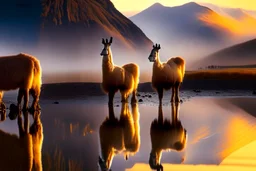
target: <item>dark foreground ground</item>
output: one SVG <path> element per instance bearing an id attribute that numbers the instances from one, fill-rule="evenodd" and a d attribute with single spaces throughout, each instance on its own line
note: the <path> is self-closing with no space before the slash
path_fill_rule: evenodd
<path id="1" fill-rule="evenodd" d="M 207 90 L 208 91 L 214 91 L 216 94 L 224 92 L 237 91 L 244 91 L 248 92 L 248 95 L 253 95 L 254 90 L 256 90 L 256 79 L 254 80 L 185 80 L 181 87 L 180 91 L 191 91 L 197 93 L 197 94 L 202 93 Z M 41 98 L 67 98 L 78 97 L 95 96 L 99 96 L 106 95 L 102 92 L 100 83 L 60 83 L 56 84 L 43 84 Z M 147 92 L 153 93 L 154 91 L 152 88 L 151 83 L 140 83 L 137 91 L 146 93 Z"/>

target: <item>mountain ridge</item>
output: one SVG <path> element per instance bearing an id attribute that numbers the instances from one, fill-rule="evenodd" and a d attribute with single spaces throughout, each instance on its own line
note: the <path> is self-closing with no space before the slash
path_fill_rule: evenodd
<path id="1" fill-rule="evenodd" d="M 210 54 L 200 60 L 196 61 L 195 64 L 198 67 L 203 67 L 211 65 L 218 65 L 223 66 L 223 65 L 227 66 L 242 65 L 246 65 L 255 64 L 256 62 L 256 38 L 251 40 L 240 43 L 234 45 L 220 50 Z"/>

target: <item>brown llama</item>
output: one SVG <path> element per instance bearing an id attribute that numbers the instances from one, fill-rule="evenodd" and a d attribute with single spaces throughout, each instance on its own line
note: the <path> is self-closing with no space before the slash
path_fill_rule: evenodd
<path id="1" fill-rule="evenodd" d="M 21 102 L 24 96 L 24 101 L 23 110 L 27 110 L 28 108 L 29 98 L 29 94 L 31 94 L 33 98 L 33 102 L 31 108 L 33 110 L 40 109 L 40 107 L 38 103 L 41 90 L 41 82 L 42 73 L 40 64 L 39 60 L 32 56 L 27 54 L 21 53 L 20 54 L 9 56 L 4 56 L 0 57 L 0 81 L 1 79 L 0 88 L 0 103 L 4 103 L 2 101 L 4 91 L 8 91 L 12 90 L 19 89 L 17 100 L 17 103 L 20 110 L 21 108 Z"/>
<path id="2" fill-rule="evenodd" d="M 102 39 L 102 43 L 104 47 L 100 55 L 103 56 L 102 63 L 102 88 L 105 93 L 108 93 L 109 101 L 110 104 L 113 103 L 114 96 L 117 91 L 120 91 L 122 97 L 121 102 L 128 102 L 129 95 L 132 93 L 132 96 L 131 103 L 136 103 L 137 101 L 136 95 L 139 81 L 139 77 L 140 73 L 139 70 L 139 66 L 133 63 L 126 64 L 121 67 L 117 66 L 113 63 L 113 58 L 110 45 L 111 46 L 113 38 L 111 36 L 110 41 Z"/>

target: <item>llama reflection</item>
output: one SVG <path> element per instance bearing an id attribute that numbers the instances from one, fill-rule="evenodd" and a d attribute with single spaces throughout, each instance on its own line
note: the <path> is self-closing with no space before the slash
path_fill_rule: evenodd
<path id="1" fill-rule="evenodd" d="M 23 122 L 21 110 L 17 117 L 17 121 L 19 133 L 19 136 L 13 134 L 7 133 L 1 130 L 0 131 L 0 154 L 1 152 L 0 159 L 1 163 L 0 166 L 0 170 L 13 170 L 32 171 L 30 170 L 43 171 L 42 166 L 41 153 L 43 138 L 43 129 L 42 124 L 40 118 L 40 111 L 35 111 L 33 114 L 33 119 L 34 119 L 33 123 L 29 128 L 29 116 L 28 112 L 23 112 L 24 120 L 24 124 Z"/>
<path id="2" fill-rule="evenodd" d="M 100 136 L 101 154 L 103 158 L 99 157 L 99 164 L 102 171 L 109 170 L 111 167 L 112 161 L 115 155 L 119 153 L 123 153 L 125 159 L 128 160 L 129 156 L 133 156 L 138 152 L 140 145 L 140 134 L 139 117 L 138 104 L 132 104 L 132 114 L 130 111 L 128 103 L 122 103 L 121 114 L 119 120 L 115 117 L 113 105 L 109 104 L 109 115 L 104 121 L 101 125 L 99 132 Z"/>
<path id="3" fill-rule="evenodd" d="M 182 151 L 185 147 L 187 139 L 187 133 L 186 129 L 184 129 L 179 119 L 178 120 L 179 108 L 180 103 L 173 103 L 171 104 L 172 110 L 172 121 L 168 120 L 163 118 L 162 105 L 159 105 L 158 119 L 155 119 L 151 124 L 150 132 L 151 138 L 152 149 L 150 154 L 149 163 L 149 164 L 152 170 L 153 169 L 160 171 L 164 169 L 163 168 L 160 161 L 161 161 L 162 151 L 168 150 Z"/>

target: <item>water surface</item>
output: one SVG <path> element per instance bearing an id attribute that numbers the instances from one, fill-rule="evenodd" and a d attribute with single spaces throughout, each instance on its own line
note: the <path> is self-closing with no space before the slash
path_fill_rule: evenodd
<path id="1" fill-rule="evenodd" d="M 160 163 L 185 164 L 219 164 L 226 157 L 236 150 L 242 147 L 256 139 L 256 120 L 252 105 L 256 103 L 256 98 L 216 98 L 196 97 L 184 102 L 178 106 L 176 122 L 171 121 L 174 119 L 172 110 L 177 108 L 166 101 L 162 107 L 163 120 L 166 120 L 164 124 L 160 122 L 158 104 L 153 102 L 145 102 L 132 107 L 130 104 L 124 105 L 120 103 L 115 104 L 112 112 L 107 103 L 106 98 L 98 97 L 90 100 L 67 100 L 59 101 L 59 104 L 54 104 L 50 101 L 41 100 L 41 119 L 43 126 L 44 137 L 42 151 L 43 170 L 86 170 L 90 171 L 99 170 L 98 161 L 100 157 L 109 156 L 109 164 L 113 170 L 121 171 L 130 168 L 139 163 L 149 164 L 150 153 L 152 150 L 152 144 L 150 132 L 152 122 L 156 119 L 157 126 L 153 128 L 152 140 L 154 141 L 154 148 L 165 148 L 166 144 L 165 142 L 169 142 L 170 146 L 169 150 L 162 152 Z M 0 130 L 7 133 L 19 135 L 18 129 L 17 120 L 10 120 L 7 116 L 6 120 L 0 123 Z M 178 147 L 172 145 L 178 141 L 182 142 L 184 146 L 181 151 L 173 150 Z M 33 120 L 30 115 L 31 125 Z M 186 141 L 183 139 L 186 133 Z M 183 130 L 187 130 L 185 134 Z"/>

